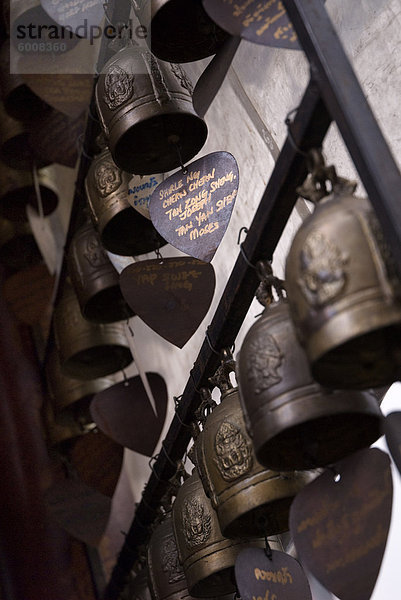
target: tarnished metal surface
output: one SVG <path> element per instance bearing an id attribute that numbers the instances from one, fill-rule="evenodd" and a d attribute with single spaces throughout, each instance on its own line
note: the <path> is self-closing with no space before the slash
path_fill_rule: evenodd
<path id="1" fill-rule="evenodd" d="M 298 39 L 281 0 L 272 0 L 263 4 L 258 0 L 252 0 L 240 5 L 234 5 L 226 0 L 203 0 L 204 7 L 209 16 L 222 28 L 235 36 L 240 36 L 251 42 L 268 46 L 300 50 Z"/>
<path id="2" fill-rule="evenodd" d="M 299 562 L 288 554 L 271 549 L 271 552 L 260 549 L 251 548 L 242 551 L 236 560 L 235 569 L 235 577 L 239 594 L 242 600 L 252 600 L 258 598 L 263 598 L 267 600 L 303 600 L 312 600 L 311 592 L 307 578 Z"/>
<path id="3" fill-rule="evenodd" d="M 252 544 L 245 539 L 238 539 L 234 540 L 225 538 L 221 532 L 217 515 L 204 491 L 202 484 L 195 468 L 191 476 L 183 483 L 178 492 L 173 506 L 172 515 L 174 531 L 176 539 L 180 561 L 183 567 L 189 591 L 193 596 L 208 597 L 219 596 L 235 592 L 234 567 L 236 558 L 241 551 Z M 254 545 L 263 545 L 263 540 L 253 542 Z"/>
<path id="4" fill-rule="evenodd" d="M 215 286 L 215 275 L 213 266 L 185 256 L 160 260 L 156 259 L 139 262 L 126 267 L 120 276 L 120 284 L 123 295 L 134 312 L 151 328 L 168 341 L 181 348 L 192 336 L 198 328 L 209 308 L 213 297 Z"/>
<path id="5" fill-rule="evenodd" d="M 114 385 L 96 394 L 90 406 L 90 411 L 96 425 L 109 437 L 121 445 L 146 456 L 152 457 L 165 421 L 167 406 L 167 389 L 164 379 L 156 373 L 146 373 L 148 380 L 156 404 L 157 416 L 155 415 L 140 377 L 136 376 Z"/>
<path id="6" fill-rule="evenodd" d="M 91 222 L 86 222 L 75 234 L 72 240 L 68 256 L 68 267 L 71 280 L 79 302 L 82 314 L 85 319 L 97 323 L 109 323 L 126 320 L 134 314 L 124 299 L 120 289 L 118 272 L 114 267 L 101 243 L 100 237 Z"/>
<path id="7" fill-rule="evenodd" d="M 329 464 L 373 443 L 381 434 L 382 415 L 375 397 L 372 393 L 346 390 L 330 391 L 322 387 L 313 380 L 305 353 L 299 344 L 289 315 L 288 302 L 284 300 L 267 307 L 262 316 L 249 330 L 242 345 L 238 362 L 238 380 L 241 403 L 247 425 L 258 460 L 267 467 L 282 470 L 313 468 Z"/>
<path id="8" fill-rule="evenodd" d="M 362 450 L 335 465 L 337 476 L 329 469 L 309 485 L 296 497 L 291 508 L 290 521 L 290 528 L 297 552 L 303 564 L 322 585 L 342 600 L 365 600 L 371 597 L 380 568 L 387 540 L 391 517 L 393 487 L 389 456 L 377 448 Z"/>
<path id="9" fill-rule="evenodd" d="M 207 137 L 207 125 L 195 112 L 192 105 L 192 84 L 179 64 L 160 63 L 150 52 L 138 47 L 129 46 L 118 52 L 105 66 L 96 86 L 96 99 L 99 116 L 104 130 L 109 140 L 110 149 L 115 162 L 122 170 L 140 175 L 169 172 L 180 165 L 180 155 L 182 161 L 187 162 L 200 151 Z"/>
<path id="10" fill-rule="evenodd" d="M 227 229 L 238 193 L 239 179 L 238 165 L 233 155 L 227 152 L 214 152 L 195 161 L 168 178 L 156 188 L 151 197 L 149 207 L 152 222 L 161 235 L 172 245 L 187 254 L 206 262 L 211 261 Z"/>
<path id="11" fill-rule="evenodd" d="M 182 63 L 196 61 L 216 53 L 228 35 L 210 19 L 204 9 L 201 0 L 135 0 L 133 4 L 138 18 L 142 25 L 146 27 L 148 32 L 147 41 L 153 53 L 162 60 L 177 63 Z M 165 35 L 167 30 L 170 35 Z"/>
<path id="12" fill-rule="evenodd" d="M 100 234 L 102 243 L 106 249 L 115 254 L 129 256 L 134 256 L 150 252 L 163 246 L 166 242 L 157 232 L 151 222 L 135 210 L 129 203 L 129 182 L 133 176 L 117 167 L 108 149 L 104 149 L 93 161 L 89 169 L 85 182 L 86 193 L 91 217 Z"/>
<path id="13" fill-rule="evenodd" d="M 401 374 L 401 282 L 396 273 L 393 261 L 379 224 L 368 200 L 354 196 L 345 185 L 344 189 L 336 188 L 333 194 L 320 202 L 311 216 L 305 220 L 295 237 L 286 261 L 286 281 L 291 313 L 298 338 L 306 351 L 314 378 L 323 385 L 332 388 L 368 389 L 389 384 L 399 379 Z"/>
<path id="14" fill-rule="evenodd" d="M 54 317 L 54 326 L 56 346 L 59 354 L 62 371 L 66 376 L 86 380 L 108 375 L 124 368 L 132 362 L 132 357 L 124 331 L 123 323 L 101 324 L 91 323 L 82 317 L 78 301 L 74 292 L 70 285 L 66 285 L 62 297 L 55 310 Z"/>

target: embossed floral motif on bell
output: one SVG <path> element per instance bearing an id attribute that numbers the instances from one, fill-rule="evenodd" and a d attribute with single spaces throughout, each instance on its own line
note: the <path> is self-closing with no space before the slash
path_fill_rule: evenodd
<path id="1" fill-rule="evenodd" d="M 106 197 L 116 191 L 122 183 L 122 176 L 121 171 L 112 160 L 105 160 L 96 165 L 94 176 L 97 188 L 102 197 Z"/>
<path id="2" fill-rule="evenodd" d="M 228 421 L 224 421 L 217 431 L 214 444 L 216 453 L 215 462 L 224 480 L 229 481 L 233 481 L 246 474 L 252 467 L 253 462 L 252 451 L 252 447 L 250 441 L 246 438 L 242 434 L 239 428 Z"/>
<path id="3" fill-rule="evenodd" d="M 283 355 L 275 338 L 267 333 L 264 339 L 256 339 L 252 341 L 250 350 L 254 358 L 249 364 L 248 378 L 253 382 L 255 393 L 259 394 L 280 382 L 282 378 L 278 372 L 283 360 Z"/>
<path id="4" fill-rule="evenodd" d="M 184 574 L 181 566 L 179 560 L 176 542 L 173 534 L 172 534 L 164 539 L 161 549 L 161 564 L 163 572 L 168 575 L 168 582 L 171 584 L 184 580 Z"/>
<path id="5" fill-rule="evenodd" d="M 113 110 L 117 108 L 132 96 L 134 89 L 133 82 L 134 84 L 134 76 L 128 73 L 117 65 L 112 65 L 107 72 L 105 80 L 105 92 L 104 99 L 109 108 Z"/>
<path id="6" fill-rule="evenodd" d="M 193 496 L 185 499 L 183 507 L 183 522 L 186 541 L 189 547 L 194 547 L 207 541 L 211 534 L 211 513 L 197 497 Z"/>

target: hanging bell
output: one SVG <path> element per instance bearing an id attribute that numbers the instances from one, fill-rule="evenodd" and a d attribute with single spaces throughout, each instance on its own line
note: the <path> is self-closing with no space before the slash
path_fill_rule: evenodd
<path id="1" fill-rule="evenodd" d="M 118 255 L 135 256 L 153 251 L 166 244 L 165 240 L 158 234 L 151 222 L 135 210 L 128 202 L 129 183 L 131 175 L 119 169 L 114 162 L 108 149 L 94 158 L 85 181 L 86 194 L 92 220 L 100 235 L 103 246 L 109 251 Z"/>
<path id="2" fill-rule="evenodd" d="M 196 155 L 203 146 L 207 136 L 207 125 L 195 112 L 192 103 L 192 83 L 179 65 L 159 63 L 151 53 L 142 48 L 129 45 L 120 51 L 107 62 L 96 86 L 96 100 L 99 117 L 108 140 L 112 156 L 117 166 L 125 171 L 139 175 L 148 175 L 167 172 L 180 166 Z"/>
<path id="3" fill-rule="evenodd" d="M 78 301 L 71 285 L 66 284 L 63 295 L 55 309 L 54 316 L 54 329 L 56 345 L 58 351 L 63 374 L 76 379 L 88 380 L 109 375 L 123 369 L 132 362 L 132 357 L 127 339 L 124 332 L 124 324 L 119 323 L 105 324 L 95 324 L 85 320 L 82 316 Z"/>
<path id="4" fill-rule="evenodd" d="M 174 534 L 171 513 L 168 513 L 165 518 L 154 530 L 150 539 L 148 547 L 148 566 L 149 576 L 148 581 L 150 590 L 153 600 L 191 600 L 183 570 L 179 560 L 177 545 Z"/>
<path id="5" fill-rule="evenodd" d="M 197 466 L 206 492 L 215 508 L 223 535 L 231 538 L 250 537 L 259 537 L 264 534 L 275 535 L 288 530 L 289 509 L 294 496 L 315 477 L 315 473 L 303 471 L 281 473 L 265 469 L 256 459 L 251 440 L 246 430 L 243 414 L 240 403 L 238 388 L 233 388 L 228 374 L 235 369 L 234 362 L 228 351 L 223 351 L 221 366 L 210 382 L 219 387 L 222 393 L 221 402 L 205 420 L 203 430 L 196 445 Z"/>
<path id="6" fill-rule="evenodd" d="M 258 540 L 251 543 L 245 539 L 226 539 L 221 532 L 217 515 L 205 493 L 198 472 L 194 469 L 191 476 L 184 482 L 178 491 L 172 510 L 173 526 L 178 549 L 179 558 L 184 570 L 190 594 L 197 597 L 208 597 L 219 596 L 235 592 L 234 566 L 236 558 L 241 551 L 251 546 L 263 546 L 263 540 Z"/>
<path id="7" fill-rule="evenodd" d="M 32 206 L 40 214 L 34 182 L 33 173 L 29 171 L 14 170 L 0 161 L 0 214 L 5 218 L 15 222 L 23 222 L 28 220 L 26 210 L 28 205 Z M 37 173 L 38 181 L 44 217 L 50 214 L 57 208 L 58 202 L 58 192 L 56 182 L 56 173 L 53 166 L 38 170 Z"/>
<path id="8" fill-rule="evenodd" d="M 94 428 L 94 424 L 91 422 L 76 421 L 71 413 L 64 413 L 57 421 L 54 414 L 54 409 L 51 402 L 47 401 L 44 406 L 44 412 L 43 416 L 44 420 L 44 426 L 47 445 L 51 448 L 62 447 L 66 445 L 71 441 L 89 432 Z"/>
<path id="9" fill-rule="evenodd" d="M 18 271 L 24 268 L 38 264 L 42 259 L 42 257 L 28 223 L 16 223 L 0 218 L 0 263 L 13 271 Z"/>
<path id="10" fill-rule="evenodd" d="M 330 464 L 373 443 L 381 434 L 382 417 L 376 398 L 371 393 L 356 391 L 331 391 L 323 388 L 313 381 L 305 353 L 298 343 L 289 314 L 288 302 L 283 295 L 282 282 L 273 277 L 270 266 L 262 262 L 256 265 L 262 281 L 258 297 L 266 307 L 261 318 L 251 327 L 244 340 L 238 362 L 238 379 L 240 398 L 248 431 L 252 439 L 257 459 L 266 467 L 279 470 L 306 469 Z M 271 289 L 272 283 L 276 286 L 280 299 L 274 303 Z"/>
<path id="11" fill-rule="evenodd" d="M 62 422 L 68 413 L 77 423 L 92 423 L 93 421 L 89 410 L 90 404 L 94 395 L 114 385 L 115 381 L 112 376 L 85 381 L 75 379 L 65 376 L 62 372 L 59 358 L 55 348 L 50 355 L 46 367 L 46 376 L 49 393 L 53 404 L 56 420 Z"/>
<path id="12" fill-rule="evenodd" d="M 87 222 L 76 232 L 71 242 L 68 258 L 68 269 L 73 286 L 77 295 L 83 317 L 88 320 L 97 323 L 110 323 L 129 319 L 134 314 L 125 301 L 122 295 L 119 283 L 119 276 L 102 245 L 98 234 L 91 223 Z"/>
<path id="13" fill-rule="evenodd" d="M 323 158 L 319 150 L 311 154 L 312 174 L 319 169 L 324 173 L 320 181 L 313 175 L 299 191 L 302 196 L 320 201 L 313 214 L 305 220 L 295 237 L 286 261 L 286 281 L 291 313 L 299 340 L 304 347 L 310 363 L 313 377 L 322 385 L 333 388 L 367 389 L 389 384 L 401 378 L 401 283 L 378 221 L 368 200 L 354 195 L 356 184 L 338 177 L 333 167 L 325 167 Z M 333 191 L 330 195 L 325 184 L 327 180 L 331 182 Z"/>
<path id="14" fill-rule="evenodd" d="M 174 0 L 133 0 L 134 9 L 141 24 L 147 31 L 146 41 L 155 56 L 164 61 L 178 63 L 193 62 L 210 56 L 216 53 L 228 36 L 225 32 L 212 21 L 203 8 L 201 0 L 187 0 L 181 3 Z"/>

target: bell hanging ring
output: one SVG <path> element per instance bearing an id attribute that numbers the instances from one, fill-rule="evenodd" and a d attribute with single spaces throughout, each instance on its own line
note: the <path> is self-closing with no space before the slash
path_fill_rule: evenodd
<path id="1" fill-rule="evenodd" d="M 56 421 L 62 423 L 71 416 L 72 419 L 79 424 L 93 423 L 89 408 L 94 395 L 114 385 L 115 381 L 111 376 L 84 381 L 65 376 L 62 372 L 59 357 L 55 348 L 50 354 L 46 367 L 46 376 L 48 389 L 52 402 Z"/>
<path id="2" fill-rule="evenodd" d="M 30 227 L 28 223 L 16 223 L 0 218 L 0 263 L 11 270 L 16 271 L 38 264 L 42 259 L 42 257 Z"/>
<path id="3" fill-rule="evenodd" d="M 286 282 L 291 314 L 299 341 L 304 347 L 310 363 L 313 377 L 322 385 L 332 388 L 367 389 L 390 384 L 401 378 L 401 284 L 379 223 L 368 200 L 353 195 L 356 185 L 338 178 L 334 182 L 332 194 L 322 199 L 317 205 L 313 214 L 305 220 L 295 237 L 286 261 Z M 305 185 L 301 192 L 308 193 L 310 186 Z"/>
<path id="4" fill-rule="evenodd" d="M 212 21 L 203 8 L 201 0 L 189 0 L 180 3 L 173 0 L 134 0 L 134 9 L 139 20 L 147 33 L 146 40 L 151 50 L 155 56 L 164 61 L 175 63 L 191 62 L 203 59 L 216 53 L 228 36 L 225 32 Z"/>
<path id="5" fill-rule="evenodd" d="M 255 538 L 264 535 L 275 535 L 288 530 L 289 509 L 294 496 L 315 477 L 315 473 L 298 471 L 282 473 L 266 469 L 257 461 L 251 440 L 246 430 L 243 414 L 240 403 L 238 388 L 233 388 L 228 374 L 233 368 L 233 361 L 227 352 L 223 352 L 222 364 L 215 377 L 210 380 L 212 384 L 219 386 L 222 393 L 221 402 L 207 418 L 195 447 L 198 468 L 206 492 L 215 508 L 223 535 L 230 538 L 241 537 Z"/>
<path id="6" fill-rule="evenodd" d="M 187 588 L 187 583 L 185 577 L 184 572 L 179 560 L 177 545 L 173 529 L 171 513 L 168 513 L 165 518 L 154 530 L 150 539 L 148 547 L 148 569 L 149 575 L 148 579 L 149 587 L 153 600 L 192 600 Z"/>
<path id="7" fill-rule="evenodd" d="M 92 220 L 99 233 L 102 244 L 107 250 L 117 255 L 134 256 L 150 252 L 159 248 L 166 244 L 165 240 L 159 235 L 151 222 L 132 207 L 128 202 L 129 184 L 132 176 L 118 168 L 114 162 L 108 149 L 106 149 L 94 158 L 85 181 L 85 186 L 89 209 Z"/>
<path id="8" fill-rule="evenodd" d="M 33 173 L 29 171 L 16 170 L 9 167 L 0 161 L 0 214 L 5 218 L 14 222 L 27 222 L 27 218 L 26 209 L 29 204 L 40 214 L 34 182 Z M 58 207 L 58 189 L 56 183 L 56 174 L 53 166 L 38 170 L 37 173 L 38 181 L 44 217 L 50 214 Z"/>
<path id="9" fill-rule="evenodd" d="M 279 470 L 306 469 L 324 466 L 339 460 L 356 451 L 369 446 L 381 435 L 382 415 L 375 397 L 368 392 L 342 390 L 332 391 L 323 388 L 313 380 L 305 353 L 297 340 L 289 313 L 288 302 L 284 297 L 275 302 L 270 294 L 263 314 L 247 333 L 240 351 L 237 373 L 241 403 L 247 428 L 252 440 L 257 459 L 266 467 Z M 268 294 L 266 288 L 267 280 L 262 278 L 261 291 L 265 299 Z"/>
<path id="10" fill-rule="evenodd" d="M 180 65 L 159 63 L 149 51 L 130 45 L 120 51 L 107 62 L 96 86 L 96 100 L 99 117 L 109 143 L 110 151 L 117 166 L 127 172 L 139 175 L 148 175 L 167 172 L 180 166 L 195 156 L 204 145 L 207 135 L 206 122 L 195 113 L 192 103 L 192 84 Z"/>
<path id="11" fill-rule="evenodd" d="M 83 317 L 88 320 L 97 323 L 110 323 L 129 319 L 134 314 L 125 301 L 122 295 L 119 283 L 119 276 L 102 245 L 98 234 L 92 224 L 88 222 L 81 227 L 75 234 L 71 242 L 68 258 L 68 269 L 73 286 L 77 295 Z"/>
<path id="12" fill-rule="evenodd" d="M 252 542 L 242 539 L 226 539 L 221 532 L 217 515 L 206 495 L 196 469 L 194 469 L 191 476 L 184 482 L 178 491 L 172 510 L 173 524 L 179 555 L 191 595 L 198 597 L 208 597 L 219 596 L 235 592 L 234 566 L 236 558 L 241 551 L 251 546 L 263 546 L 262 540 Z"/>
<path id="13" fill-rule="evenodd" d="M 120 323 L 102 324 L 91 323 L 83 318 L 78 301 L 71 285 L 67 283 L 64 290 L 63 295 L 55 309 L 54 318 L 54 325 L 55 339 L 63 374 L 76 379 L 88 380 L 106 376 L 123 369 L 132 362 L 132 357 L 124 331 L 124 324 Z"/>

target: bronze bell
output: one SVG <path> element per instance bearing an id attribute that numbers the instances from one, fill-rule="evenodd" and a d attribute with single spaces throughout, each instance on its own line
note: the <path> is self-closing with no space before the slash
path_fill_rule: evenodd
<path id="1" fill-rule="evenodd" d="M 320 182 L 317 190 L 308 183 L 298 192 L 317 201 L 323 197 L 312 215 L 305 220 L 295 237 L 286 261 L 286 280 L 291 314 L 299 341 L 304 347 L 310 363 L 313 377 L 322 385 L 333 388 L 367 389 L 389 384 L 401 378 L 401 285 L 382 231 L 369 201 L 354 195 L 356 184 L 337 177 L 333 167 L 325 167 L 322 155 L 316 150 L 311 159 L 319 168 L 319 162 L 324 169 L 325 179 L 331 181 L 333 192 L 329 195 Z"/>
<path id="2" fill-rule="evenodd" d="M 205 493 L 198 472 L 194 469 L 191 476 L 184 482 L 178 491 L 172 510 L 173 526 L 178 549 L 179 558 L 184 570 L 189 592 L 195 597 L 208 597 L 219 596 L 235 592 L 234 566 L 237 555 L 244 549 L 250 546 L 263 546 L 263 540 L 259 540 L 252 543 L 245 539 L 226 539 L 221 532 L 217 515 Z"/>
<path id="3" fill-rule="evenodd" d="M 124 331 L 124 324 L 119 323 L 103 324 L 95 324 L 85 320 L 82 316 L 78 301 L 71 285 L 66 284 L 63 295 L 55 309 L 54 316 L 54 328 L 56 345 L 59 355 L 62 372 L 67 376 L 78 379 L 87 380 L 109 375 L 123 369 L 132 362 L 132 357 Z"/>
<path id="4" fill-rule="evenodd" d="M 370 393 L 357 391 L 331 391 L 323 388 L 313 381 L 305 353 L 298 343 L 289 314 L 288 302 L 283 296 L 280 282 L 272 276 L 270 268 L 259 262 L 258 268 L 262 281 L 259 291 L 266 306 L 262 316 L 249 330 L 243 342 L 238 362 L 238 379 L 240 398 L 248 431 L 252 439 L 257 459 L 266 467 L 279 470 L 306 469 L 333 463 L 362 448 L 367 447 L 381 435 L 381 412 L 374 396 Z M 270 285 L 276 283 L 281 298 L 274 303 Z"/>
<path id="5" fill-rule="evenodd" d="M 37 198 L 34 183 L 33 174 L 29 171 L 18 170 L 11 168 L 0 161 L 0 214 L 5 218 L 15 222 L 23 222 L 27 221 L 26 207 L 30 205 L 39 213 Z M 56 175 L 53 167 L 42 168 L 37 172 L 40 192 L 44 216 L 50 215 L 57 208 L 58 202 L 58 191 L 56 183 Z"/>
<path id="6" fill-rule="evenodd" d="M 154 530 L 150 539 L 148 547 L 148 565 L 149 577 L 148 581 L 150 590 L 153 600 L 192 600 L 188 590 L 184 572 L 179 560 L 177 545 L 174 534 L 171 513 L 168 513 L 165 518 Z"/>
<path id="7" fill-rule="evenodd" d="M 86 193 L 91 216 L 94 223 L 99 232 L 103 246 L 109 251 L 115 254 L 127 256 L 135 256 L 153 251 L 166 244 L 165 240 L 156 231 L 151 222 L 129 205 L 128 198 L 129 182 L 131 178 L 130 174 L 120 170 L 114 162 L 108 149 L 105 149 L 102 153 L 95 157 L 88 172 L 85 182 Z"/>
<path id="8" fill-rule="evenodd" d="M 195 112 L 192 103 L 192 84 L 180 65 L 161 63 L 147 50 L 130 45 L 121 50 L 107 62 L 96 86 L 96 100 L 99 117 L 108 140 L 112 156 L 117 166 L 125 171 L 139 175 L 162 173 L 175 169 L 195 156 L 203 146 L 207 136 L 207 125 Z"/>
<path id="9" fill-rule="evenodd" d="M 16 271 L 38 264 L 42 259 L 42 257 L 28 223 L 16 223 L 0 218 L 0 263 L 4 266 Z"/>
<path id="10" fill-rule="evenodd" d="M 228 36 L 225 32 L 212 21 L 203 8 L 201 0 L 187 0 L 183 2 L 177 2 L 173 0 L 133 0 L 134 9 L 139 21 L 146 30 L 146 39 L 148 44 L 155 56 L 164 61 L 176 63 L 182 63 L 200 60 L 216 53 Z"/>
<path id="11" fill-rule="evenodd" d="M 76 232 L 72 240 L 68 257 L 68 271 L 79 302 L 82 314 L 85 319 L 97 323 L 110 323 L 128 319 L 134 314 L 125 301 L 122 295 L 119 283 L 119 276 L 102 245 L 98 234 L 91 223 L 87 222 Z"/>
<path id="12" fill-rule="evenodd" d="M 227 537 L 258 537 L 265 534 L 275 535 L 288 530 L 288 520 L 290 505 L 295 495 L 314 478 L 315 474 L 310 472 L 289 472 L 281 473 L 265 469 L 256 459 L 251 440 L 246 430 L 243 414 L 240 403 L 238 388 L 233 388 L 228 374 L 234 370 L 234 362 L 230 354 L 225 350 L 221 366 L 210 383 L 219 386 L 222 393 L 221 402 L 207 418 L 195 447 L 198 467 L 205 490 L 217 512 L 218 518 L 222 533 Z"/>
<path id="13" fill-rule="evenodd" d="M 68 413 L 78 423 L 89 423 L 93 422 L 89 409 L 92 398 L 97 393 L 114 385 L 115 381 L 112 376 L 85 381 L 75 379 L 65 376 L 62 372 L 59 358 L 55 348 L 50 355 L 46 367 L 46 375 L 49 393 L 53 403 L 56 421 L 62 423 Z"/>

